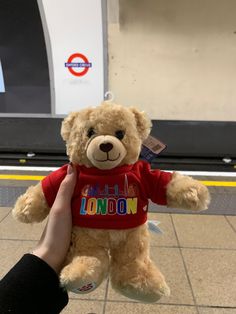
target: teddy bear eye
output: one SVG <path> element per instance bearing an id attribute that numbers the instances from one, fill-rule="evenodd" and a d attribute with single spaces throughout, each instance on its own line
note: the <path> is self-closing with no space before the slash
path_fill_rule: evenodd
<path id="1" fill-rule="evenodd" d="M 94 127 L 93 129 L 92 127 L 88 130 L 87 135 L 90 139 L 95 133 Z"/>
<path id="2" fill-rule="evenodd" d="M 115 132 L 115 136 L 120 140 L 121 140 L 124 138 L 125 132 L 123 130 L 119 130 Z"/>

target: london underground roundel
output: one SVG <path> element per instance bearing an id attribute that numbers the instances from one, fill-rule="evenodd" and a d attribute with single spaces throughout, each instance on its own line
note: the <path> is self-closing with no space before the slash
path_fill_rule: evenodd
<path id="1" fill-rule="evenodd" d="M 92 65 L 91 61 L 90 63 L 86 56 L 80 53 L 75 53 L 70 56 L 65 64 L 65 67 L 67 67 L 69 71 L 72 75 L 80 77 L 85 75 L 89 70 L 92 66 Z"/>

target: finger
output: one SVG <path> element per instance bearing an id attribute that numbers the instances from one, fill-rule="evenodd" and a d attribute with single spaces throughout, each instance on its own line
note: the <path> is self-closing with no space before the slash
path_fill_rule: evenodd
<path id="1" fill-rule="evenodd" d="M 53 207 L 58 206 L 63 206 L 70 205 L 71 198 L 73 194 L 76 182 L 76 168 L 69 164 L 67 170 L 67 174 L 64 179 L 61 183 L 60 187 L 57 194 Z"/>

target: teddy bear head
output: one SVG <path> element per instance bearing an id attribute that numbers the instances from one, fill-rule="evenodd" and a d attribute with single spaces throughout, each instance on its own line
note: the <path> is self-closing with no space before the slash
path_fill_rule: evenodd
<path id="1" fill-rule="evenodd" d="M 71 162 L 88 167 L 95 167 L 101 169 L 112 169 L 118 166 L 135 163 L 138 159 L 140 153 L 142 141 L 147 138 L 150 132 L 151 122 L 144 113 L 132 107 L 126 107 L 112 103 L 104 102 L 101 105 L 81 110 L 81 111 L 72 113 L 67 116 L 62 123 L 61 132 L 62 138 L 66 141 L 67 153 Z"/>

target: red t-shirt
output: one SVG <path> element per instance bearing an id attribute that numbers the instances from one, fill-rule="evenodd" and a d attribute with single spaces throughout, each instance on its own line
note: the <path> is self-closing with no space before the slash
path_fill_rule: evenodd
<path id="1" fill-rule="evenodd" d="M 73 224 L 81 227 L 111 229 L 124 229 L 133 228 L 145 223 L 147 219 L 148 203 L 149 199 L 158 204 L 162 205 L 166 205 L 166 186 L 171 179 L 171 173 L 158 170 L 151 170 L 150 165 L 144 161 L 139 161 L 134 164 L 121 166 L 110 170 L 101 170 L 94 167 L 90 168 L 83 166 L 77 166 L 77 181 L 71 203 L 72 209 Z M 65 176 L 67 171 L 67 165 L 64 166 L 52 173 L 42 180 L 42 188 L 49 207 L 52 207 L 54 201 L 61 182 Z"/>

